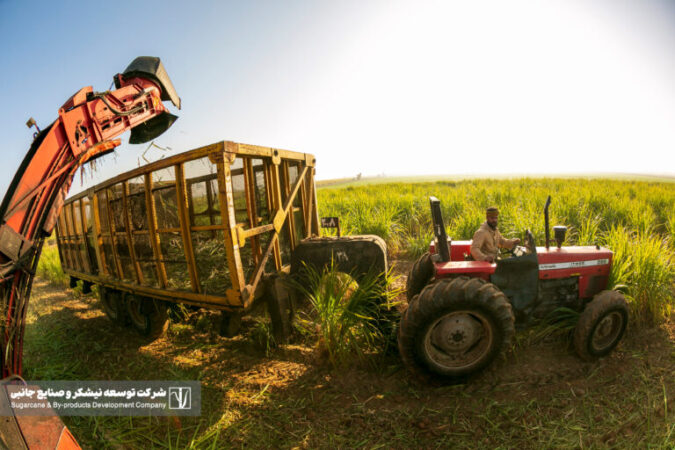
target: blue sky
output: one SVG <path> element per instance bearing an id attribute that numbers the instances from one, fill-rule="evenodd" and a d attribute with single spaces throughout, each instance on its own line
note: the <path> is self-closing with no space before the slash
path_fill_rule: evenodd
<path id="1" fill-rule="evenodd" d="M 2 52 L 0 127 L 5 164 L 1 166 L 0 190 L 4 191 L 32 139 L 24 123 L 32 115 L 43 128 L 57 117 L 57 109 L 82 86 L 93 85 L 95 90 L 107 90 L 114 76 L 139 54 L 161 57 L 184 104 L 177 123 L 155 143 L 172 148 L 170 153 L 152 149 L 145 154 L 150 160 L 221 140 L 231 140 L 316 154 L 318 179 L 371 175 L 627 172 L 675 175 L 675 107 L 675 9 L 668 1 L 580 1 L 518 2 L 381 1 L 101 2 L 26 2 L 0 0 L 0 40 Z M 123 144 L 115 156 L 108 157 L 88 185 L 137 166 L 146 147 Z"/>

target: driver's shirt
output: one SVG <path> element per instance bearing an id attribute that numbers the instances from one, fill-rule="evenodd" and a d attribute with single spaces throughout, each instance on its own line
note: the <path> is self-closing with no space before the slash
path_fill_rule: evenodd
<path id="1" fill-rule="evenodd" d="M 493 230 L 485 221 L 476 232 L 473 237 L 473 241 L 471 247 L 471 254 L 475 261 L 485 261 L 488 256 L 496 258 L 499 248 L 504 248 L 511 249 L 515 244 L 515 239 L 504 239 L 496 228 Z"/>

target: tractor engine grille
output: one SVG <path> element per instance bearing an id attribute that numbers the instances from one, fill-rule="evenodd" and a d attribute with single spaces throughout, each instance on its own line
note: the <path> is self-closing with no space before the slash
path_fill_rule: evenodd
<path id="1" fill-rule="evenodd" d="M 572 277 L 570 278 L 548 280 L 539 280 L 538 289 L 538 297 L 539 301 L 531 313 L 533 319 L 542 319 L 559 307 L 566 307 L 578 311 L 582 309 L 582 302 L 579 298 L 578 285 L 579 287 L 578 277 Z"/>

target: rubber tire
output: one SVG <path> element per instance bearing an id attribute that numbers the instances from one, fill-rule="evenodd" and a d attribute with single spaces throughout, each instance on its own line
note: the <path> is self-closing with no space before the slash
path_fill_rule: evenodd
<path id="1" fill-rule="evenodd" d="M 140 296 L 135 296 L 131 294 L 127 294 L 126 299 L 127 312 L 131 326 L 142 336 L 151 340 L 155 340 L 167 331 L 169 323 L 169 318 L 168 307 L 165 302 L 158 300 Z M 132 308 L 139 308 L 133 312 Z"/>
<path id="2" fill-rule="evenodd" d="M 505 294 L 494 285 L 481 279 L 463 276 L 456 278 L 439 280 L 425 287 L 419 295 L 415 296 L 403 316 L 399 328 L 398 341 L 399 351 L 404 364 L 415 374 L 424 379 L 439 377 L 449 380 L 457 380 L 478 372 L 490 364 L 501 351 L 509 346 L 515 333 L 515 321 L 511 306 Z M 467 309 L 480 311 L 490 322 L 494 337 L 492 346 L 481 360 L 470 369 L 453 369 L 443 368 L 433 364 L 426 355 L 424 349 L 424 335 L 437 318 L 449 312 Z"/>
<path id="3" fill-rule="evenodd" d="M 577 353 L 582 360 L 591 361 L 608 354 L 617 346 L 624 334 L 628 320 L 628 306 L 623 294 L 618 291 L 610 290 L 606 290 L 601 292 L 594 297 L 581 314 L 574 333 L 574 346 Z M 620 326 L 620 330 L 615 340 L 608 346 L 600 351 L 598 351 L 592 348 L 592 335 L 600 321 L 611 312 L 619 312 L 623 320 Z"/>
<path id="4" fill-rule="evenodd" d="M 101 307 L 108 318 L 114 323 L 122 325 L 128 324 L 128 318 L 122 292 L 114 289 L 99 286 L 99 299 Z"/>
<path id="5" fill-rule="evenodd" d="M 430 281 L 434 275 L 434 268 L 430 253 L 428 252 L 419 257 L 413 265 L 408 275 L 406 283 L 406 295 L 409 302 L 413 299 L 415 295 L 419 294 L 422 290 Z"/>
<path id="6" fill-rule="evenodd" d="M 242 315 L 237 313 L 233 313 L 225 311 L 221 312 L 221 320 L 219 332 L 219 335 L 223 337 L 232 338 L 238 335 L 240 331 L 242 322 Z"/>

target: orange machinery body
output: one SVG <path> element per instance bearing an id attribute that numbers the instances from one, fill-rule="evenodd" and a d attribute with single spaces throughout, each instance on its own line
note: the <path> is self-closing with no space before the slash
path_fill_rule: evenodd
<path id="1" fill-rule="evenodd" d="M 130 143 L 140 143 L 149 141 L 163 133 L 175 120 L 161 101 L 169 100 L 180 109 L 180 101 L 159 58 L 143 56 L 135 59 L 122 74 L 118 74 L 113 78 L 117 90 L 97 93 L 90 87 L 81 88 L 58 110 L 58 118 L 44 130 L 35 133 L 33 142 L 14 177 L 0 206 L 0 299 L 1 305 L 0 356 L 3 378 L 14 377 L 19 379 L 22 371 L 22 351 L 26 312 L 33 279 L 44 240 L 52 232 L 75 173 L 81 165 L 114 150 L 121 143 L 116 137 L 131 129 Z M 57 416 L 45 417 L 11 416 L 0 422 L 0 443 L 10 448 L 80 448 Z M 0 401 L 8 400 L 5 394 Z"/>

